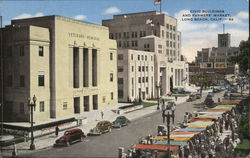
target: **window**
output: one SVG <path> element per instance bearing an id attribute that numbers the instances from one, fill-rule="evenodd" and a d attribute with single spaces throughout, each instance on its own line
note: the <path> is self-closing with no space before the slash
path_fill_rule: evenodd
<path id="1" fill-rule="evenodd" d="M 123 89 L 119 89 L 118 92 L 118 96 L 119 98 L 123 98 Z"/>
<path id="2" fill-rule="evenodd" d="M 45 72 L 41 72 L 43 71 L 39 72 L 38 77 L 38 86 L 44 86 L 45 84 L 45 79 L 44 81 L 45 77 Z"/>
<path id="3" fill-rule="evenodd" d="M 113 99 L 114 95 L 112 91 L 111 94 L 111 100 L 115 99 L 114 98 Z"/>
<path id="4" fill-rule="evenodd" d="M 104 104 L 106 102 L 106 98 L 107 97 L 103 96 L 102 101 Z"/>
<path id="5" fill-rule="evenodd" d="M 7 56 L 10 57 L 12 56 L 12 46 L 8 46 L 7 51 Z"/>
<path id="6" fill-rule="evenodd" d="M 24 114 L 25 113 L 24 108 L 24 103 L 20 103 L 19 106 L 19 110 L 20 114 Z"/>
<path id="7" fill-rule="evenodd" d="M 44 47 L 43 46 L 39 46 L 39 56 L 44 56 Z"/>
<path id="8" fill-rule="evenodd" d="M 175 26 L 173 26 L 173 30 L 175 31 Z"/>
<path id="9" fill-rule="evenodd" d="M 142 78 L 142 83 L 146 82 L 145 81 L 145 78 L 143 76 Z"/>
<path id="10" fill-rule="evenodd" d="M 109 35 L 110 40 L 111 39 L 113 39 L 113 34 L 111 32 Z"/>
<path id="11" fill-rule="evenodd" d="M 142 67 L 142 71 L 144 72 L 145 71 L 145 67 L 143 65 Z"/>
<path id="12" fill-rule="evenodd" d="M 166 38 L 169 38 L 169 32 L 166 32 Z"/>
<path id="13" fill-rule="evenodd" d="M 138 83 L 141 83 L 141 77 L 138 77 Z"/>
<path id="14" fill-rule="evenodd" d="M 67 102 L 63 102 L 63 110 L 66 110 L 67 108 Z"/>
<path id="15" fill-rule="evenodd" d="M 110 73 L 110 82 L 113 82 L 113 73 Z"/>
<path id="16" fill-rule="evenodd" d="M 146 77 L 146 84 L 148 81 L 148 77 Z"/>
<path id="17" fill-rule="evenodd" d="M 162 37 L 164 37 L 164 30 L 162 30 Z"/>
<path id="18" fill-rule="evenodd" d="M 142 54 L 141 59 L 144 60 L 144 56 Z"/>
<path id="19" fill-rule="evenodd" d="M 25 87 L 25 76 L 24 75 L 20 75 L 20 87 Z"/>
<path id="20" fill-rule="evenodd" d="M 131 60 L 133 60 L 133 54 L 131 54 Z"/>
<path id="21" fill-rule="evenodd" d="M 22 46 L 24 45 L 20 46 L 20 56 L 24 56 L 24 46 Z"/>
<path id="22" fill-rule="evenodd" d="M 12 75 L 10 75 L 6 78 L 8 78 L 7 81 L 7 85 L 8 87 L 12 87 L 13 78 Z"/>
<path id="23" fill-rule="evenodd" d="M 123 54 L 118 54 L 117 58 L 118 56 L 118 60 L 123 60 Z"/>
<path id="24" fill-rule="evenodd" d="M 140 55 L 138 55 L 138 60 L 140 60 Z"/>
<path id="25" fill-rule="evenodd" d="M 113 53 L 110 53 L 110 60 L 113 60 Z"/>
<path id="26" fill-rule="evenodd" d="M 169 29 L 169 24 L 166 24 L 167 29 Z"/>
<path id="27" fill-rule="evenodd" d="M 146 66 L 146 70 L 148 73 L 148 66 Z"/>
<path id="28" fill-rule="evenodd" d="M 118 78 L 118 84 L 123 84 L 123 78 Z"/>
<path id="29" fill-rule="evenodd" d="M 45 110 L 44 105 L 44 101 L 40 101 L 39 105 L 40 109 L 40 112 L 44 112 Z"/>
<path id="30" fill-rule="evenodd" d="M 118 66 L 118 72 L 123 72 L 123 66 Z"/>
<path id="31" fill-rule="evenodd" d="M 140 72 L 141 71 L 141 67 L 139 65 L 138 67 L 138 71 Z"/>
<path id="32" fill-rule="evenodd" d="M 132 66 L 131 69 L 132 73 L 134 70 L 134 66 Z"/>
<path id="33" fill-rule="evenodd" d="M 145 59 L 147 62 L 147 56 L 145 54 Z"/>
<path id="34" fill-rule="evenodd" d="M 173 68 L 171 68 L 171 72 L 173 72 Z"/>

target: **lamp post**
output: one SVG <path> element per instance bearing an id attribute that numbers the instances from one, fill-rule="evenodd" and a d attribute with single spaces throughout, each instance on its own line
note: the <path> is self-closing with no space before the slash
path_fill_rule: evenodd
<path id="1" fill-rule="evenodd" d="M 37 99 L 35 95 L 34 95 L 32 99 L 33 101 L 33 103 L 32 103 L 30 98 L 28 98 L 28 107 L 30 108 L 31 120 L 31 139 L 30 150 L 35 150 L 34 138 L 33 129 L 33 122 L 34 124 L 33 119 L 33 108 L 35 112 L 36 102 Z"/>
<path id="2" fill-rule="evenodd" d="M 167 128 L 168 132 L 167 134 L 168 140 L 168 158 L 170 158 L 171 154 L 170 153 L 170 118 L 175 116 L 173 116 L 173 115 L 169 113 L 169 110 L 168 113 L 165 115 L 163 116 L 165 116 L 167 120 L 166 119 L 167 123 Z"/>
<path id="3" fill-rule="evenodd" d="M 156 81 L 157 94 L 157 110 L 161 109 L 160 108 L 159 106 L 160 102 L 159 92 L 160 84 L 158 85 Z"/>

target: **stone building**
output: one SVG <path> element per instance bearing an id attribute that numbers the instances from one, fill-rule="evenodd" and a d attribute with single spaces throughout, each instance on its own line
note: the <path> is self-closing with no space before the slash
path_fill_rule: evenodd
<path id="1" fill-rule="evenodd" d="M 153 71 L 149 73 L 154 77 L 149 79 L 147 85 L 145 88 L 139 82 L 142 77 L 150 77 L 141 75 L 134 80 L 138 84 L 134 84 L 135 94 L 133 95 L 132 90 L 119 91 L 120 97 L 118 97 L 119 101 L 127 101 L 142 98 L 140 99 L 145 99 L 149 97 L 155 97 L 169 93 L 171 82 L 173 83 L 173 87 L 182 87 L 188 80 L 188 66 L 181 56 L 181 33 L 177 29 L 177 19 L 176 19 L 165 14 L 154 11 L 144 12 L 118 15 L 114 15 L 113 19 L 103 20 L 102 25 L 109 27 L 110 35 L 109 34 L 110 39 L 115 39 L 117 42 L 118 54 L 124 54 L 125 56 L 135 54 L 134 56 L 139 54 L 143 56 L 147 54 L 153 58 Z M 118 72 L 118 77 L 128 81 L 128 85 L 132 85 L 132 78 L 128 79 L 131 75 L 128 73 Z M 135 57 L 136 62 L 144 62 L 141 57 L 139 58 Z M 131 70 L 131 64 L 129 64 L 123 69 Z M 134 63 L 129 56 L 127 63 Z M 120 93 L 127 94 L 121 97 Z M 139 71 L 137 67 L 134 71 Z M 118 60 L 118 66 L 120 61 Z"/>
<path id="2" fill-rule="evenodd" d="M 28 106 L 28 97 L 33 97 L 34 94 L 37 98 L 36 107 L 34 114 L 34 121 L 37 122 L 47 121 L 51 119 L 57 119 L 66 118 L 78 114 L 100 109 L 109 106 L 113 106 L 117 104 L 117 54 L 116 40 L 109 40 L 109 32 L 107 27 L 79 21 L 61 16 L 47 16 L 34 18 L 16 20 L 12 20 L 10 25 L 3 28 L 3 71 L 4 85 L 3 89 L 4 101 L 4 114 L 5 121 L 29 121 L 30 116 Z"/>
<path id="3" fill-rule="evenodd" d="M 222 33 L 224 34 L 218 34 L 218 47 L 206 48 L 202 48 L 202 50 L 201 51 L 197 51 L 197 55 L 195 59 L 194 63 L 193 63 L 189 65 L 190 71 L 190 76 L 193 76 L 200 72 L 204 72 L 208 74 L 214 75 L 216 74 L 225 75 L 230 74 L 234 74 L 235 67 L 235 63 L 230 62 L 230 57 L 239 55 L 240 52 L 239 47 L 232 47 L 231 44 L 231 34 L 227 33 Z"/>

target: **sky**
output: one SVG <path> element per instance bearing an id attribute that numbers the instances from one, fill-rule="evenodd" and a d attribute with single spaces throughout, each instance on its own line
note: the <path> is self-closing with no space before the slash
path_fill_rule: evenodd
<path id="1" fill-rule="evenodd" d="M 162 0 L 162 11 L 167 14 L 177 19 L 178 27 L 178 31 L 181 31 L 182 39 L 181 37 L 182 45 L 182 54 L 186 56 L 189 61 L 193 61 L 196 55 L 197 51 L 203 48 L 217 47 L 217 33 L 223 33 L 223 24 L 225 24 L 225 32 L 231 34 L 231 46 L 238 46 L 241 40 L 248 40 L 249 32 L 249 0 L 171 0 Z M 113 15 L 131 13 L 151 11 L 159 11 L 159 5 L 154 5 L 154 0 L 18 0 L 0 0 L 0 15 L 3 16 L 3 26 L 8 25 L 12 19 L 18 19 L 51 15 L 59 15 L 93 23 L 100 24 L 103 19 L 112 19 Z M 188 15 L 193 13 L 197 15 L 202 10 L 210 11 L 212 10 L 223 11 L 222 15 L 229 14 L 231 20 L 223 20 L 211 21 L 209 17 L 207 21 L 190 21 Z"/>

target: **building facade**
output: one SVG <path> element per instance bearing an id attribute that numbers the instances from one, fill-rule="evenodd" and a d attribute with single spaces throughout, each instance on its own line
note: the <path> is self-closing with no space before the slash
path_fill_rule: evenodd
<path id="1" fill-rule="evenodd" d="M 10 25 L 3 28 L 3 71 L 4 85 L 3 89 L 4 99 L 4 114 L 5 121 L 29 121 L 30 116 L 27 104 L 28 97 L 33 97 L 34 94 L 37 98 L 36 109 L 34 113 L 34 120 L 37 122 L 47 121 L 51 119 L 59 119 L 73 116 L 73 115 L 100 109 L 109 106 L 117 105 L 117 49 L 115 40 L 110 40 L 108 28 L 103 26 L 79 21 L 61 16 L 46 16 L 36 18 L 13 20 Z"/>
<path id="2" fill-rule="evenodd" d="M 149 83 L 152 84 L 147 86 L 148 90 L 148 95 L 146 90 L 143 91 L 139 83 L 133 88 L 137 90 L 135 91 L 135 95 L 133 95 L 132 90 L 128 91 L 126 90 L 122 93 L 126 92 L 125 98 L 119 98 L 119 101 L 132 101 L 138 99 L 143 99 L 148 97 L 152 97 L 151 98 L 166 94 L 170 91 L 170 86 L 172 82 L 173 87 L 179 87 L 184 86 L 185 82 L 188 82 L 188 65 L 183 59 L 181 53 L 181 33 L 177 29 L 177 21 L 176 19 L 165 14 L 154 11 L 149 12 L 145 12 L 128 14 L 116 15 L 111 19 L 102 21 L 102 25 L 109 27 L 110 33 L 109 38 L 117 40 L 118 54 L 123 53 L 127 56 L 127 55 L 132 54 L 138 55 L 138 51 L 139 52 L 144 55 L 147 54 L 151 57 L 153 52 L 153 70 L 150 75 L 153 75 L 153 80 L 149 79 Z M 124 78 L 129 78 L 129 74 L 121 73 L 121 77 L 122 76 L 128 75 Z M 128 85 L 131 85 L 133 79 L 128 79 Z M 143 58 L 136 58 L 137 62 L 141 62 Z M 125 69 L 130 70 L 129 63 Z M 129 57 L 127 62 L 132 62 Z M 134 81 L 140 81 L 138 78 Z M 118 72 L 118 76 L 120 76 L 120 72 Z M 118 66 L 120 61 L 118 59 Z M 135 69 L 136 72 L 140 70 Z M 143 77 L 142 75 L 137 77 Z M 128 51 L 123 50 L 127 49 Z"/>
<path id="3" fill-rule="evenodd" d="M 235 64 L 231 62 L 230 61 L 229 59 L 234 56 L 238 56 L 240 52 L 239 47 L 231 47 L 231 35 L 228 33 L 224 33 L 222 34 L 218 34 L 218 47 L 206 48 L 202 48 L 202 50 L 201 51 L 197 51 L 197 55 L 195 59 L 195 62 L 189 65 L 190 71 L 190 76 L 193 76 L 200 72 L 204 72 L 211 75 L 218 74 L 225 75 L 230 74 L 234 74 L 235 66 Z"/>

